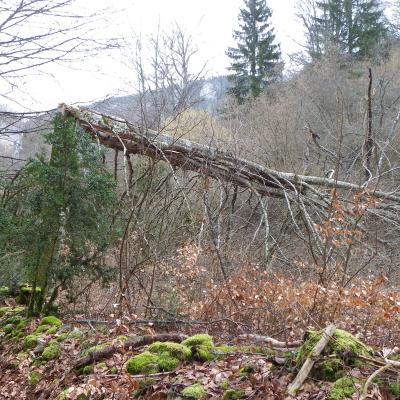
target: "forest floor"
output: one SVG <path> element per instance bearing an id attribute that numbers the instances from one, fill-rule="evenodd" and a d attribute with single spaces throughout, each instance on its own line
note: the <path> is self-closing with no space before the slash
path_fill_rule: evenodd
<path id="1" fill-rule="evenodd" d="M 56 399 L 60 400 L 113 399 L 286 399 L 288 387 L 295 378 L 309 348 L 313 334 L 309 334 L 305 342 L 302 337 L 283 348 L 277 350 L 277 344 L 271 339 L 252 336 L 234 337 L 229 340 L 228 336 L 199 334 L 189 327 L 172 329 L 150 324 L 142 326 L 124 324 L 118 320 L 105 324 L 68 320 L 62 321 L 54 316 L 41 319 L 25 319 L 24 308 L 8 301 L 0 305 L 0 399 Z M 344 334 L 350 342 L 343 343 L 338 329 L 331 344 L 326 347 L 303 385 L 293 398 L 300 399 L 322 399 L 339 400 L 347 398 L 360 399 L 368 377 L 383 365 L 388 349 L 371 349 L 350 335 Z M 398 367 L 388 367 L 382 373 L 369 383 L 365 399 L 400 399 L 400 377 Z M 152 343 L 156 340 L 169 340 L 179 342 L 189 335 L 181 344 L 160 342 Z M 398 360 L 399 355 L 394 355 L 392 360 Z"/>

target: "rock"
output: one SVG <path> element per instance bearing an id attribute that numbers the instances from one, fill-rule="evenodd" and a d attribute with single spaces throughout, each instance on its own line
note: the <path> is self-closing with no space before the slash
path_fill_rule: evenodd
<path id="1" fill-rule="evenodd" d="M 33 349 L 33 353 L 36 354 L 41 354 L 45 348 L 47 344 L 47 343 L 44 339 L 40 338 L 37 339 L 37 344 L 35 348 Z"/>

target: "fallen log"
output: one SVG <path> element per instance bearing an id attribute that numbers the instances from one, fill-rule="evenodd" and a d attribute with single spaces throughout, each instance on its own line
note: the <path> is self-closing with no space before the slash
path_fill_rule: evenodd
<path id="1" fill-rule="evenodd" d="M 176 333 L 171 334 L 160 334 L 152 336 L 150 335 L 139 336 L 130 338 L 121 344 L 117 344 L 105 347 L 99 350 L 90 353 L 86 356 L 82 357 L 75 361 L 73 368 L 78 369 L 85 366 L 105 359 L 110 357 L 122 349 L 127 350 L 131 349 L 135 349 L 142 346 L 151 344 L 157 341 L 161 341 L 180 342 L 187 338 L 187 335 Z"/>
<path id="2" fill-rule="evenodd" d="M 309 191 L 314 197 L 313 202 L 322 207 L 329 205 L 329 196 L 316 190 L 316 187 L 343 189 L 358 192 L 365 189 L 363 185 L 316 176 L 309 176 L 278 171 L 263 166 L 249 160 L 243 159 L 213 147 L 203 145 L 184 139 L 179 139 L 148 129 L 144 130 L 121 118 L 102 114 L 89 109 L 61 104 L 59 108 L 61 112 L 74 118 L 79 126 L 96 140 L 107 147 L 121 151 L 125 154 L 139 154 L 167 162 L 173 166 L 203 174 L 219 180 L 230 182 L 238 186 L 256 190 L 259 194 L 276 197 L 285 197 L 285 192 L 291 193 L 297 196 Z M 373 190 L 373 195 L 378 198 L 393 202 L 400 203 L 400 196 L 379 190 Z"/>

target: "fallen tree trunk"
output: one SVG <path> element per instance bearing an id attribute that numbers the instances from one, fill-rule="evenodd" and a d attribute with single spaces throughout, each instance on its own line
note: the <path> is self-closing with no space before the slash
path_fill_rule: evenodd
<path id="1" fill-rule="evenodd" d="M 187 335 L 181 334 L 175 333 L 177 334 L 161 334 L 152 336 L 150 335 L 139 336 L 128 339 L 123 344 L 107 346 L 101 349 L 88 354 L 87 356 L 79 358 L 74 364 L 74 369 L 80 368 L 86 365 L 92 364 L 110 357 L 121 349 L 129 350 L 130 349 L 135 349 L 142 346 L 151 344 L 157 341 L 167 341 L 180 343 L 182 341 L 187 338 Z"/>
<path id="2" fill-rule="evenodd" d="M 212 147 L 203 145 L 184 139 L 178 139 L 148 129 L 144 130 L 122 119 L 102 114 L 88 109 L 70 106 L 63 104 L 59 106 L 61 112 L 74 118 L 80 126 L 96 140 L 107 147 L 121 151 L 125 154 L 139 154 L 170 163 L 172 166 L 200 173 L 221 180 L 230 182 L 238 186 L 252 189 L 263 195 L 278 197 L 285 197 L 283 191 L 294 193 L 296 196 L 308 192 L 323 202 L 328 196 L 316 191 L 314 187 L 332 188 L 350 190 L 357 192 L 365 189 L 362 185 L 315 176 L 309 176 L 277 171 L 248 160 L 236 157 L 228 153 Z M 400 196 L 375 189 L 372 194 L 378 198 L 394 202 L 400 204 Z"/>

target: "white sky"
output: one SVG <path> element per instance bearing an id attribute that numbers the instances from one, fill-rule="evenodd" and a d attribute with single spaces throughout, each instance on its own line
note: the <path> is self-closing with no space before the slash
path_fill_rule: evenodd
<path id="1" fill-rule="evenodd" d="M 225 74 L 229 61 L 225 54 L 227 47 L 233 45 L 232 32 L 237 26 L 237 17 L 244 0 L 114 0 L 110 9 L 110 0 L 79 0 L 86 9 L 94 10 L 109 7 L 108 16 L 109 22 L 102 27 L 99 34 L 105 37 L 117 36 L 130 37 L 141 35 L 143 38 L 157 31 L 158 24 L 165 31 L 175 22 L 186 32 L 192 36 L 194 44 L 198 47 L 197 63 L 199 67 L 207 62 L 207 69 L 209 75 Z M 114 51 L 112 56 L 81 60 L 78 64 L 73 65 L 73 69 L 56 66 L 47 69 L 48 75 L 44 76 L 37 75 L 27 78 L 23 86 L 25 93 L 29 93 L 30 97 L 18 95 L 21 103 L 30 108 L 37 109 L 55 108 L 58 103 L 90 102 L 107 96 L 129 94 L 135 91 L 132 82 L 133 73 L 126 64 L 128 50 Z M 285 61 L 289 54 L 300 50 L 298 43 L 302 42 L 302 26 L 295 16 L 295 8 L 296 0 L 266 0 L 273 13 L 273 24 Z"/>

